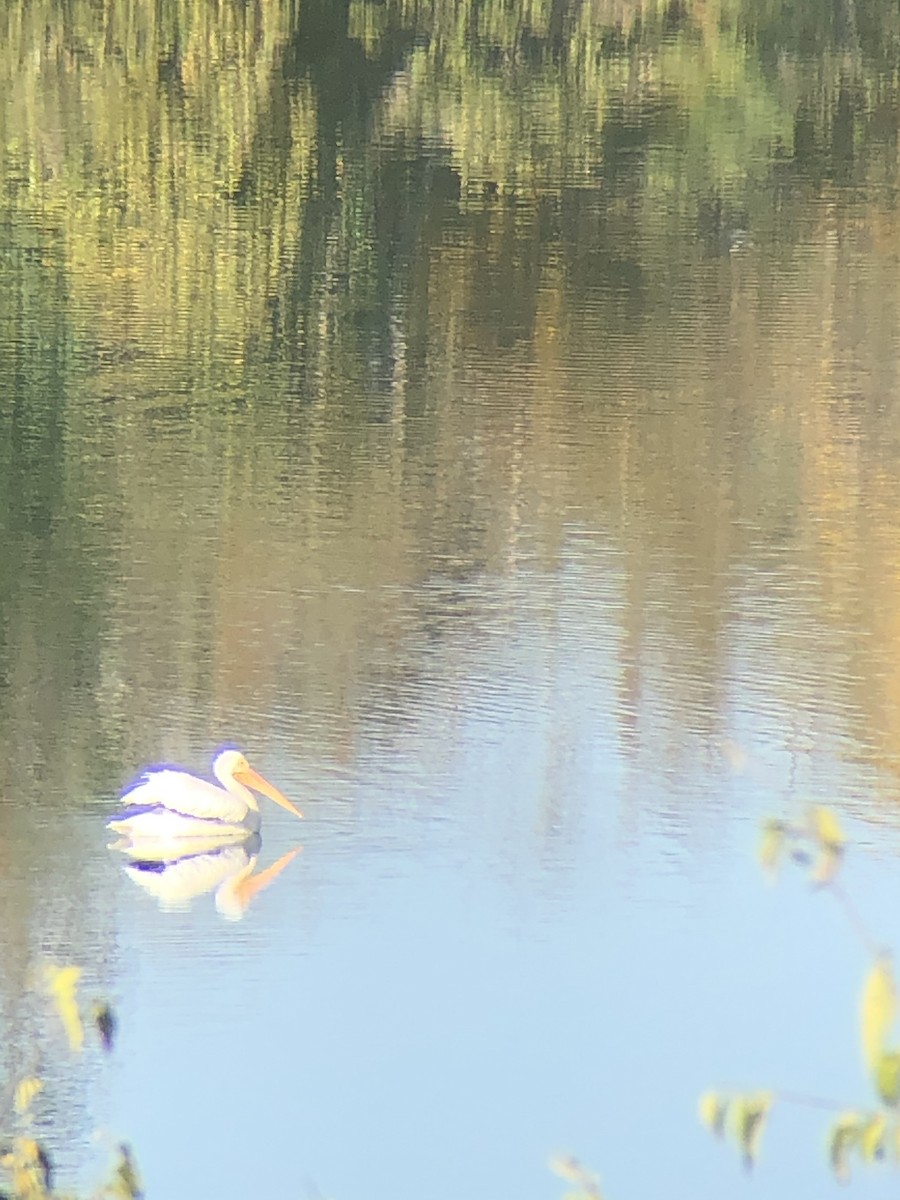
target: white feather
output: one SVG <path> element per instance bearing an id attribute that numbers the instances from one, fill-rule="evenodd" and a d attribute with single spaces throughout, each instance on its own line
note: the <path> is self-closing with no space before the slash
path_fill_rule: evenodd
<path id="1" fill-rule="evenodd" d="M 143 780 L 122 797 L 127 805 L 160 805 L 174 812 L 197 818 L 218 820 L 230 824 L 241 824 L 251 810 L 246 801 L 239 795 L 185 772 L 166 769 L 149 772 Z M 236 782 L 235 787 L 242 789 Z"/>

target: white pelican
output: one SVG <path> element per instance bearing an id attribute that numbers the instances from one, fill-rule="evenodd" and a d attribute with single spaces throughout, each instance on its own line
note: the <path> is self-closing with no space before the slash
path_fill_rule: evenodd
<path id="1" fill-rule="evenodd" d="M 150 769 L 120 796 L 127 807 L 107 822 L 107 827 L 132 839 L 212 839 L 216 841 L 240 841 L 259 829 L 260 815 L 254 791 L 265 795 L 298 817 L 303 815 L 281 792 L 250 767 L 242 752 L 226 748 L 218 754 L 213 763 L 213 771 L 220 787 L 184 771 L 168 768 Z"/>

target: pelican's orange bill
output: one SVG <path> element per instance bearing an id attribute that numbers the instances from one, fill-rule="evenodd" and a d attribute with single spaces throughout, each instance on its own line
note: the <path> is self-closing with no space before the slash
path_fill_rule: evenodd
<path id="1" fill-rule="evenodd" d="M 233 777 L 241 783 L 259 793 L 266 796 L 285 809 L 298 817 L 302 818 L 303 814 L 274 786 L 252 768 L 247 765 L 247 768 L 235 772 Z"/>

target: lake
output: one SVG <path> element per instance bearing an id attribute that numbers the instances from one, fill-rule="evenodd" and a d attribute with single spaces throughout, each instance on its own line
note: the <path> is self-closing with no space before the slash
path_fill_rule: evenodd
<path id="1" fill-rule="evenodd" d="M 879 1107 L 859 1041 L 859 997 L 875 946 L 895 946 L 900 832 L 900 237 L 896 13 L 887 6 L 766 10 L 743 3 L 382 3 L 33 0 L 0 13 L 0 903 L 0 1073 L 5 1135 L 28 1126 L 53 1155 L 61 1190 L 90 1192 L 122 1140 L 132 1145 L 149 1198 L 563 1199 L 558 1158 L 574 1154 L 610 1200 L 665 1195 L 837 1196 L 824 1137 L 841 1111 Z M 261 839 L 170 873 L 131 867 L 103 827 L 121 791 L 147 763 L 172 762 L 204 775 L 220 745 L 232 742 L 305 813 L 303 823 L 264 801 Z M 811 806 L 829 806 L 849 841 L 836 888 L 811 885 L 807 865 L 786 861 L 774 887 L 757 862 L 764 820 L 804 821 Z M 776 1093 L 752 1173 L 700 1124 L 697 1099 L 709 1088 Z M 42 979 L 75 964 L 86 1042 L 74 1054 Z M 856 1191 L 887 1196 L 896 1168 L 853 1163 Z M 119 1028 L 107 1055 L 90 1020 L 95 1002 L 112 1004 Z M 42 1079 L 30 1118 L 12 1112 L 16 1082 Z"/>

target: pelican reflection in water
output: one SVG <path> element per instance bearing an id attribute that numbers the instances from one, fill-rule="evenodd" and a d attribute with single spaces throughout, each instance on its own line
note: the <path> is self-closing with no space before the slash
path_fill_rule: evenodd
<path id="1" fill-rule="evenodd" d="M 229 920 L 240 920 L 255 896 L 271 884 L 300 851 L 297 846 L 264 870 L 254 874 L 261 844 L 259 833 L 251 833 L 243 843 L 212 841 L 205 844 L 199 839 L 181 842 L 177 845 L 157 839 L 153 840 L 124 842 L 115 847 L 127 853 L 130 859 L 122 867 L 130 879 L 154 897 L 164 911 L 186 909 L 194 898 L 214 890 L 216 909 Z"/>
<path id="2" fill-rule="evenodd" d="M 260 813 L 254 791 L 266 796 L 297 817 L 303 817 L 298 809 L 276 788 L 251 768 L 242 752 L 230 747 L 220 752 L 214 760 L 213 769 L 218 785 L 184 771 L 167 767 L 151 768 L 120 795 L 125 807 L 107 822 L 108 828 L 131 839 L 194 839 L 242 840 L 260 828 Z"/>

